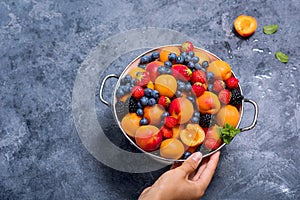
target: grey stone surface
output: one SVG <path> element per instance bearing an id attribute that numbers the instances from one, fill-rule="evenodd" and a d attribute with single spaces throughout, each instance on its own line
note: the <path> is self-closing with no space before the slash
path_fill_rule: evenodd
<path id="1" fill-rule="evenodd" d="M 72 113 L 72 93 L 78 71 L 90 53 L 103 41 L 110 37 L 132 29 L 148 27 L 166 28 L 180 32 L 193 39 L 197 45 L 211 51 L 231 64 L 234 71 L 240 80 L 245 96 L 259 103 L 260 111 L 257 126 L 252 130 L 237 136 L 231 144 L 222 149 L 220 162 L 214 178 L 203 199 L 300 199 L 300 159 L 299 155 L 300 95 L 299 87 L 300 25 L 300 2 L 296 0 L 282 1 L 244 1 L 240 0 L 228 1 L 139 1 L 65 1 L 51 0 L 33 1 L 29 0 L 11 1 L 0 1 L 0 131 L 0 199 L 136 199 L 143 188 L 153 183 L 168 167 L 152 172 L 135 174 L 114 170 L 95 159 L 85 147 L 77 133 Z M 243 39 L 237 36 L 232 29 L 233 20 L 240 14 L 253 15 L 258 21 L 258 28 L 255 34 L 249 38 Z M 95 96 L 95 106 L 99 122 L 105 131 L 119 132 L 110 109 L 101 104 Z M 263 35 L 263 25 L 279 24 L 279 30 L 273 35 Z M 251 106 L 245 106 L 245 112 L 241 126 L 247 126 L 251 121 L 253 113 Z M 291 60 L 286 64 L 280 63 L 274 56 L 277 50 L 287 53 Z M 129 60 L 126 55 L 116 59 L 112 65 L 121 65 Z M 127 141 L 119 138 L 113 141 L 121 146 L 128 145 Z M 109 68 L 99 75 L 99 79 L 109 72 Z"/>

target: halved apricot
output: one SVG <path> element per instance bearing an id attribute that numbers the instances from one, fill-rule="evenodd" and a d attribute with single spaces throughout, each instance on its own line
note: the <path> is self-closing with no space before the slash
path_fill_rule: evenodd
<path id="1" fill-rule="evenodd" d="M 237 17 L 234 22 L 234 27 L 237 32 L 240 36 L 245 37 L 249 36 L 253 34 L 257 28 L 257 22 L 255 18 L 251 16 L 243 15 L 241 15 Z"/>
<path id="2" fill-rule="evenodd" d="M 183 155 L 184 151 L 184 144 L 183 146 L 182 142 L 175 138 L 171 138 L 169 139 L 163 140 L 160 146 L 160 155 L 165 158 L 176 159 L 178 159 Z"/>
<path id="3" fill-rule="evenodd" d="M 188 124 L 184 130 L 180 131 L 180 138 L 183 143 L 188 146 L 193 147 L 197 146 L 203 143 L 203 142 L 205 138 L 205 133 L 201 126 L 200 126 L 197 124 Z"/>

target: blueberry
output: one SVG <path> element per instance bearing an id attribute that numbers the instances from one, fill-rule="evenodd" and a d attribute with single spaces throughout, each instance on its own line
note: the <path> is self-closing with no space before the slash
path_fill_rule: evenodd
<path id="1" fill-rule="evenodd" d="M 166 61 L 165 63 L 164 61 L 164 66 L 167 68 L 171 68 L 172 67 L 172 63 L 170 61 Z"/>
<path id="2" fill-rule="evenodd" d="M 207 61 L 203 61 L 202 64 L 203 67 L 206 68 L 210 65 L 209 64 Z"/>
<path id="3" fill-rule="evenodd" d="M 198 63 L 196 63 L 195 62 L 194 67 L 196 70 L 201 70 L 202 66 Z"/>
<path id="4" fill-rule="evenodd" d="M 185 83 L 180 82 L 179 84 L 178 82 L 178 88 L 176 88 L 180 91 L 186 90 L 185 89 Z"/>
<path id="5" fill-rule="evenodd" d="M 195 66 L 195 64 L 191 61 L 189 61 L 187 65 L 190 69 L 193 69 Z"/>
<path id="6" fill-rule="evenodd" d="M 194 52 L 193 51 L 189 51 L 188 54 L 190 57 L 194 57 Z"/>
<path id="7" fill-rule="evenodd" d="M 166 74 L 171 74 L 172 72 L 173 71 L 169 68 L 166 68 Z"/>
<path id="8" fill-rule="evenodd" d="M 199 61 L 199 57 L 195 56 L 191 58 L 193 59 L 191 61 L 194 63 L 198 63 Z"/>
<path id="9" fill-rule="evenodd" d="M 125 85 L 127 82 L 126 78 L 125 77 L 121 79 L 120 82 L 121 85 Z"/>
<path id="10" fill-rule="evenodd" d="M 187 62 L 187 63 L 191 60 L 191 56 L 187 55 L 185 58 L 185 62 Z"/>
<path id="11" fill-rule="evenodd" d="M 148 123 L 148 122 L 147 118 L 142 118 L 140 121 L 140 125 L 147 125 Z"/>
<path id="12" fill-rule="evenodd" d="M 156 99 L 160 98 L 158 97 L 160 96 L 158 91 L 156 90 L 152 90 L 152 97 Z"/>
<path id="13" fill-rule="evenodd" d="M 187 92 L 191 91 L 192 87 L 190 83 L 189 82 L 185 84 L 185 89 L 183 89 Z"/>
<path id="14" fill-rule="evenodd" d="M 150 98 L 148 101 L 148 105 L 153 106 L 156 104 L 156 100 L 154 98 Z"/>
<path id="15" fill-rule="evenodd" d="M 159 66 L 157 70 L 159 74 L 165 74 L 166 72 L 166 68 L 164 66 L 160 66 L 160 68 Z"/>
<path id="16" fill-rule="evenodd" d="M 169 112 L 165 112 L 162 114 L 162 118 L 164 118 L 170 115 Z"/>
<path id="17" fill-rule="evenodd" d="M 124 91 L 122 87 L 119 87 L 116 92 L 116 96 L 119 98 L 125 95 Z"/>
<path id="18" fill-rule="evenodd" d="M 177 90 L 175 94 L 176 97 L 179 98 L 177 97 L 182 97 L 183 95 L 181 91 Z"/>
<path id="19" fill-rule="evenodd" d="M 187 55 L 187 53 L 186 52 L 182 52 L 179 54 L 185 58 Z"/>
<path id="20" fill-rule="evenodd" d="M 154 60 L 158 59 L 160 55 L 159 52 L 153 52 L 151 56 L 152 58 L 152 60 Z"/>
<path id="21" fill-rule="evenodd" d="M 194 115 L 191 119 L 191 122 L 197 124 L 199 123 L 200 118 L 195 116 Z"/>
<path id="22" fill-rule="evenodd" d="M 187 159 L 192 153 L 188 151 L 186 151 L 185 153 L 184 151 L 183 158 L 183 159 Z"/>
<path id="23" fill-rule="evenodd" d="M 179 56 L 177 57 L 176 58 L 176 63 L 180 64 L 184 63 L 184 57 L 183 56 Z"/>
<path id="24" fill-rule="evenodd" d="M 149 101 L 148 97 L 144 96 L 142 98 L 141 96 L 140 102 L 142 106 L 147 106 L 148 105 L 148 101 Z"/>
<path id="25" fill-rule="evenodd" d="M 140 62 L 140 64 L 146 64 L 150 62 L 151 62 L 152 58 L 153 57 L 149 56 L 145 55 L 146 56 L 141 57 Z"/>
<path id="26" fill-rule="evenodd" d="M 139 108 L 138 108 L 136 112 L 137 115 L 139 116 L 143 116 L 144 114 L 143 109 Z"/>
<path id="27" fill-rule="evenodd" d="M 146 69 L 146 66 L 148 65 L 144 64 L 139 64 L 138 67 L 144 69 Z"/>
<path id="28" fill-rule="evenodd" d="M 201 115 L 199 111 L 198 113 L 197 111 L 193 113 L 193 116 L 200 118 Z"/>
<path id="29" fill-rule="evenodd" d="M 139 108 L 143 108 L 143 107 L 140 101 L 138 102 L 137 103 L 137 107 Z"/>
<path id="30" fill-rule="evenodd" d="M 176 60 L 177 55 L 174 53 L 170 53 L 168 57 L 168 60 L 172 62 L 175 62 Z"/>
<path id="31" fill-rule="evenodd" d="M 147 97 L 151 97 L 152 95 L 152 89 L 148 88 L 144 89 L 144 95 Z"/>
<path id="32" fill-rule="evenodd" d="M 192 96 L 187 96 L 188 101 L 189 100 L 193 103 L 195 103 L 195 98 Z"/>
<path id="33" fill-rule="evenodd" d="M 213 91 L 213 84 L 209 83 L 211 84 L 208 84 L 208 89 L 209 91 Z"/>
<path id="34" fill-rule="evenodd" d="M 210 72 L 207 72 L 206 77 L 208 81 L 213 81 L 214 77 L 214 73 Z"/>

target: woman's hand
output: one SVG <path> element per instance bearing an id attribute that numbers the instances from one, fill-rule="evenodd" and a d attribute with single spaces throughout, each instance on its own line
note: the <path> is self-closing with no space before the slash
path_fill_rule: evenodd
<path id="1" fill-rule="evenodd" d="M 182 163 L 182 165 L 174 169 L 172 169 L 164 173 L 152 186 L 145 189 L 142 193 L 139 198 L 140 200 L 155 199 L 162 199 L 166 200 L 173 199 L 197 199 L 201 198 L 204 194 L 214 174 L 219 160 L 220 152 L 215 153 L 209 157 L 204 159 L 198 171 L 196 171 L 202 159 L 202 155 L 199 151 L 190 156 L 187 160 Z"/>

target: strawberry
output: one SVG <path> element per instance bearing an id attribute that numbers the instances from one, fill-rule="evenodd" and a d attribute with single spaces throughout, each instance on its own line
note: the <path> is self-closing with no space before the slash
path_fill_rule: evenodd
<path id="1" fill-rule="evenodd" d="M 216 80 L 215 82 L 214 80 L 213 87 L 213 91 L 217 92 L 217 93 L 224 89 L 225 89 L 225 85 L 224 81 L 220 80 Z"/>
<path id="2" fill-rule="evenodd" d="M 183 43 L 182 43 L 181 47 L 181 51 L 183 52 L 187 52 L 187 53 L 191 51 L 193 51 L 194 47 L 192 43 L 193 42 L 187 41 Z"/>
<path id="3" fill-rule="evenodd" d="M 171 138 L 173 136 L 173 132 L 172 129 L 169 128 L 165 126 L 163 126 L 160 130 L 160 131 L 164 138 Z"/>
<path id="4" fill-rule="evenodd" d="M 135 80 L 135 85 L 139 86 L 143 86 L 142 87 L 148 84 L 150 80 L 150 77 L 148 72 L 138 72 Z"/>
<path id="5" fill-rule="evenodd" d="M 194 93 L 197 97 L 201 96 L 205 91 L 205 88 L 204 88 L 202 83 L 198 82 L 197 82 L 192 85 L 192 89 Z"/>
<path id="6" fill-rule="evenodd" d="M 224 89 L 220 91 L 218 95 L 218 97 L 221 103 L 226 104 L 228 104 L 230 101 L 231 96 L 231 92 L 229 90 L 225 89 Z"/>
<path id="7" fill-rule="evenodd" d="M 165 108 L 167 108 L 171 102 L 171 99 L 170 101 L 169 97 L 164 96 L 160 96 L 158 100 L 158 104 L 164 107 Z"/>
<path id="8" fill-rule="evenodd" d="M 178 123 L 176 118 L 172 116 L 167 116 L 164 121 L 166 127 L 171 128 L 175 127 L 177 124 Z"/>
<path id="9" fill-rule="evenodd" d="M 172 66 L 172 75 L 176 78 L 186 81 L 190 81 L 190 80 L 192 76 L 192 72 L 187 66 L 179 64 L 176 64 Z"/>
<path id="10" fill-rule="evenodd" d="M 227 82 L 225 82 L 228 88 L 232 89 L 233 88 L 237 88 L 238 87 L 238 83 L 239 83 L 238 79 L 234 77 L 230 77 L 230 78 L 225 81 Z"/>
<path id="11" fill-rule="evenodd" d="M 139 99 L 144 96 L 144 89 L 140 86 L 134 86 L 132 90 L 132 96 L 137 99 Z"/>
<path id="12" fill-rule="evenodd" d="M 201 70 L 194 70 L 196 71 L 192 72 L 192 76 L 191 81 L 194 83 L 198 82 L 203 83 L 207 82 L 206 81 L 206 76 L 205 72 L 204 72 Z"/>

